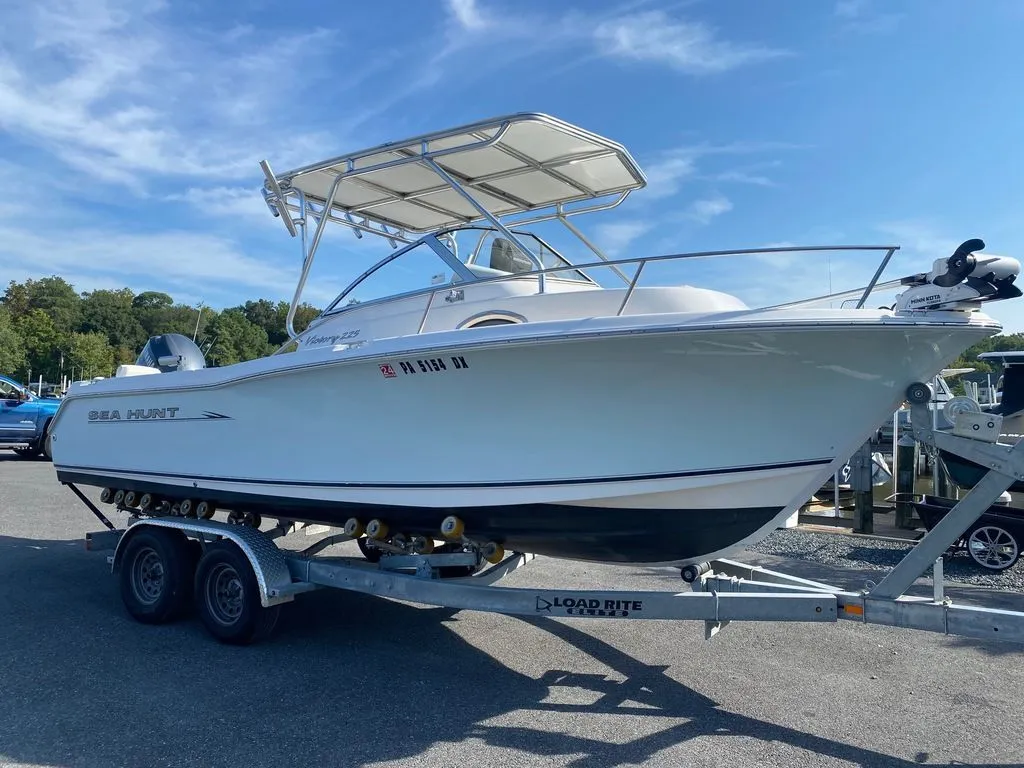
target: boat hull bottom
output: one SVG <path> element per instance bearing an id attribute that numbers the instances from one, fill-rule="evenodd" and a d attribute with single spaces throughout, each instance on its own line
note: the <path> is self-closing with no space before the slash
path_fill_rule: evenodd
<path id="1" fill-rule="evenodd" d="M 176 500 L 188 497 L 216 502 L 218 509 L 258 513 L 262 517 L 292 520 L 342 527 L 353 516 L 365 523 L 374 518 L 384 521 L 392 532 L 440 536 L 439 529 L 443 518 L 454 514 L 463 520 L 467 537 L 480 541 L 497 541 L 507 550 L 565 559 L 624 564 L 685 564 L 723 553 L 769 524 L 783 511 L 782 507 L 763 507 L 692 509 L 643 509 L 544 503 L 493 506 L 439 507 L 396 506 L 274 497 L 255 494 L 197 489 L 188 494 L 181 486 L 120 477 L 111 478 L 57 469 L 59 482 L 146 492 Z"/>

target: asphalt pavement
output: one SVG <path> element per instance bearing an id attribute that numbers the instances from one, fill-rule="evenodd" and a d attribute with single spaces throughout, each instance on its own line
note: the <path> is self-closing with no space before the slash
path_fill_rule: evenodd
<path id="1" fill-rule="evenodd" d="M 708 644 L 701 623 L 583 619 L 531 619 L 422 607 L 330 589 L 309 593 L 285 607 L 273 637 L 259 645 L 241 648 L 218 645 L 194 619 L 159 627 L 139 625 L 127 616 L 103 553 L 85 551 L 84 533 L 102 528 L 70 490 L 57 484 L 51 464 L 0 452 L 0 766 L 475 766 L 821 766 L 1024 765 L 1024 648 L 1003 643 L 963 640 L 924 632 L 852 624 L 732 624 Z M 602 566 L 539 558 L 504 581 L 509 586 L 685 590 L 676 570 Z M 797 573 L 821 578 L 820 565 L 793 562 Z"/>

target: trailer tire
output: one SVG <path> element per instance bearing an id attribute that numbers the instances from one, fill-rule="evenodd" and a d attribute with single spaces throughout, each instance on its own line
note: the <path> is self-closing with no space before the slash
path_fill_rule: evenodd
<path id="1" fill-rule="evenodd" d="M 191 598 L 194 563 L 186 537 L 178 531 L 162 529 L 141 530 L 131 536 L 120 559 L 119 581 L 122 599 L 130 615 L 139 622 L 147 624 L 162 624 L 181 617 L 187 610 Z"/>
<path id="2" fill-rule="evenodd" d="M 271 634 L 279 617 L 280 606 L 262 607 L 258 582 L 247 556 L 231 541 L 220 541 L 208 546 L 200 559 L 195 573 L 194 590 L 196 611 L 207 630 L 219 641 L 227 644 L 246 645 L 263 640 Z"/>

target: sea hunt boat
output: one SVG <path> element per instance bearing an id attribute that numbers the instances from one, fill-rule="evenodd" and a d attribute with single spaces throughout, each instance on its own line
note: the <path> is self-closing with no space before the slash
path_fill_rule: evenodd
<path id="1" fill-rule="evenodd" d="M 48 432 L 55 469 L 61 482 L 103 487 L 101 498 L 137 515 L 211 516 L 218 509 L 229 511 L 229 521 L 259 524 L 262 517 L 345 526 L 367 554 L 470 546 L 495 563 L 505 549 L 566 558 L 623 563 L 696 563 L 723 555 L 767 535 L 814 493 L 903 401 L 908 384 L 929 380 L 967 347 L 1001 330 L 1000 324 L 978 310 L 982 302 L 1016 297 L 1017 260 L 979 253 L 985 243 L 972 239 L 924 273 L 880 283 L 896 246 L 774 248 L 608 259 L 569 218 L 615 207 L 647 181 L 626 149 L 612 141 L 544 114 L 516 114 L 395 142 L 277 174 L 263 161 L 265 203 L 303 247 L 303 265 L 286 324 L 293 339 L 273 356 L 222 367 L 177 365 L 183 354 L 150 354 L 111 378 L 72 386 Z M 827 250 L 876 252 L 882 259 L 868 285 L 851 291 L 756 310 L 726 292 L 684 285 L 641 286 L 645 268 L 704 257 Z M 394 250 L 351 282 L 309 327 L 296 334 L 293 321 L 316 253 L 329 223 L 388 240 Z M 528 227 L 542 222 L 563 224 L 596 258 L 571 260 Z M 892 307 L 866 308 L 871 293 L 902 288 Z M 824 309 L 817 304 L 850 297 L 854 307 Z M 708 403 L 692 396 L 712 390 L 718 395 Z"/>

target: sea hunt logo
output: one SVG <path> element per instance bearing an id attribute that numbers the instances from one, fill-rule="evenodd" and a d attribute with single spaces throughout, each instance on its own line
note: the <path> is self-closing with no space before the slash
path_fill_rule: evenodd
<path id="1" fill-rule="evenodd" d="M 556 596 L 551 601 L 537 595 L 536 600 L 536 612 L 541 613 L 550 613 L 554 612 L 577 616 L 612 617 L 628 617 L 630 612 L 637 613 L 643 610 L 643 600 L 604 599 L 564 596 Z"/>
<path id="2" fill-rule="evenodd" d="M 88 423 L 123 423 L 210 420 L 231 420 L 230 416 L 215 412 L 205 411 L 199 416 L 193 417 L 186 417 L 178 415 L 181 407 L 163 407 L 159 408 L 132 408 L 105 410 L 93 410 L 88 412 Z"/>
<path id="3" fill-rule="evenodd" d="M 327 344 L 334 345 L 359 336 L 361 330 L 358 329 L 339 334 L 325 335 L 312 335 L 305 340 L 306 346 L 318 346 Z"/>

